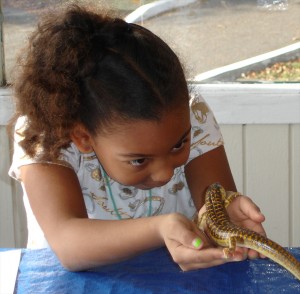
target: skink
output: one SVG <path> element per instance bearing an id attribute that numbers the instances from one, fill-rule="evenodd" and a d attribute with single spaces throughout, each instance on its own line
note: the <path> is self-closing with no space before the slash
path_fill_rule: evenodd
<path id="1" fill-rule="evenodd" d="M 300 262 L 285 249 L 275 242 L 251 230 L 239 227 L 231 222 L 227 212 L 226 208 L 234 198 L 230 198 L 223 187 L 218 183 L 213 183 L 206 191 L 205 198 L 206 212 L 199 218 L 198 225 L 207 234 L 210 239 L 218 245 L 224 247 L 224 255 L 228 257 L 234 253 L 236 246 L 253 249 L 274 261 L 282 266 L 300 280 Z"/>

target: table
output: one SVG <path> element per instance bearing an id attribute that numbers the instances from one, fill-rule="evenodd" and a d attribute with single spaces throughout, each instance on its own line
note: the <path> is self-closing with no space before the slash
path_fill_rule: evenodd
<path id="1" fill-rule="evenodd" d="M 103 267 L 96 270 L 84 272 L 69 272 L 62 267 L 54 253 L 49 249 L 42 249 L 36 250 L 22 249 L 22 253 L 16 285 L 16 293 L 70 293 L 74 294 L 93 293 L 144 293 L 182 293 L 231 293 L 300 293 L 300 281 L 296 279 L 288 272 L 279 265 L 268 259 L 261 259 L 230 263 L 212 268 L 187 272 L 182 272 L 172 260 L 166 248 L 162 248 L 147 253 L 127 261 Z M 297 259 L 300 259 L 300 248 L 287 248 Z"/>

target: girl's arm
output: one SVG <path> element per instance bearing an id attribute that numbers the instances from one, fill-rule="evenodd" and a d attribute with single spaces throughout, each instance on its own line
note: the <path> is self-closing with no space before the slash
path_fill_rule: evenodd
<path id="1" fill-rule="evenodd" d="M 124 260 L 149 250 L 166 245 L 175 261 L 180 256 L 188 264 L 195 260 L 195 256 L 188 254 L 192 251 L 195 255 L 197 250 L 193 249 L 193 243 L 198 231 L 195 225 L 183 216 L 179 214 L 172 214 L 129 220 L 112 221 L 88 219 L 82 194 L 77 177 L 73 170 L 63 166 L 47 164 L 33 164 L 21 167 L 21 176 L 33 212 L 48 242 L 64 266 L 70 270 L 83 270 Z M 174 244 L 181 244 L 181 252 L 177 252 Z"/>
<path id="2" fill-rule="evenodd" d="M 193 199 L 198 212 L 204 203 L 204 197 L 205 191 L 209 185 L 218 182 L 228 191 L 236 191 L 236 187 L 234 181 L 227 158 L 225 153 L 224 146 L 221 146 L 201 155 L 195 158 L 186 166 L 185 171 L 187 182 Z"/>
<path id="3" fill-rule="evenodd" d="M 86 269 L 123 260 L 132 256 L 163 245 L 163 241 L 158 232 L 158 227 L 159 218 L 153 218 L 152 222 L 147 219 L 114 221 L 93 220 L 88 218 L 80 186 L 76 175 L 73 170 L 63 166 L 46 164 L 31 164 L 21 168 L 21 177 L 27 193 L 32 210 L 48 242 L 57 255 L 64 266 L 72 270 L 77 270 Z"/>

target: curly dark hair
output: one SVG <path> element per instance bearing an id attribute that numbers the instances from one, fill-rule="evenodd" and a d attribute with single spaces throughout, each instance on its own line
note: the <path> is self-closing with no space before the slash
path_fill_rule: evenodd
<path id="1" fill-rule="evenodd" d="M 25 129 L 22 133 L 24 139 L 19 143 L 28 156 L 34 157 L 38 155 L 39 146 L 43 151 L 40 156 L 45 160 L 57 159 L 61 148 L 66 148 L 71 143 L 70 132 L 76 123 L 82 123 L 91 134 L 95 135 L 100 133 L 103 126 L 108 126 L 116 117 L 124 120 L 159 120 L 164 111 L 188 101 L 188 93 L 187 84 L 181 64 L 176 55 L 165 42 L 144 27 L 134 24 L 129 24 L 119 18 L 96 12 L 90 8 L 73 4 L 61 11 L 49 13 L 40 23 L 29 39 L 28 46 L 19 60 L 20 67 L 13 86 L 16 100 L 16 111 L 15 120 L 20 116 L 24 116 L 28 119 Z"/>

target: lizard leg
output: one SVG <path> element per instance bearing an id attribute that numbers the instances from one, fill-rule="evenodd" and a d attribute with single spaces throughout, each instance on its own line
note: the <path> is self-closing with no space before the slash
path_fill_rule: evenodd
<path id="1" fill-rule="evenodd" d="M 224 256 L 226 259 L 231 258 L 235 255 L 234 254 L 236 247 L 237 242 L 236 237 L 230 237 L 228 240 L 228 247 L 227 247 L 223 249 Z"/>
<path id="2" fill-rule="evenodd" d="M 198 219 L 197 225 L 199 229 L 202 229 L 200 230 L 204 231 L 206 223 L 206 212 L 204 212 Z"/>
<path id="3" fill-rule="evenodd" d="M 235 198 L 242 195 L 242 194 L 238 192 L 226 191 L 225 198 L 223 195 L 224 204 L 225 208 L 227 208 Z"/>

